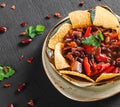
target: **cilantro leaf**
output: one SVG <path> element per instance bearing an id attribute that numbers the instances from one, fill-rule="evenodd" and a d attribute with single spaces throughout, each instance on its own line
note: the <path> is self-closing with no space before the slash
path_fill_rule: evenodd
<path id="1" fill-rule="evenodd" d="M 101 41 L 104 41 L 104 37 L 102 33 L 103 32 L 98 32 L 97 36 L 95 37 Z"/>
<path id="2" fill-rule="evenodd" d="M 36 34 L 35 32 L 35 28 L 33 26 L 29 26 L 26 30 L 26 34 L 27 33 L 29 37 L 34 38 Z"/>
<path id="3" fill-rule="evenodd" d="M 36 27 L 30 26 L 25 30 L 27 34 L 30 38 L 33 38 L 37 36 L 38 35 L 42 34 L 44 32 L 45 28 L 43 25 L 36 25 Z"/>
<path id="4" fill-rule="evenodd" d="M 4 80 L 5 78 L 9 78 L 11 76 L 15 73 L 15 70 L 9 66 L 4 66 L 0 65 L 0 80 Z M 4 71 L 4 68 L 8 69 L 7 70 L 7 72 Z"/>
<path id="5" fill-rule="evenodd" d="M 37 35 L 38 34 L 42 34 L 45 29 L 46 28 L 42 25 L 37 25 L 35 29 Z"/>
<path id="6" fill-rule="evenodd" d="M 89 46 L 93 45 L 91 46 L 99 47 L 100 45 L 100 41 L 96 39 L 97 38 L 93 35 L 90 35 L 90 36 L 82 40 L 82 43 L 88 45 Z"/>

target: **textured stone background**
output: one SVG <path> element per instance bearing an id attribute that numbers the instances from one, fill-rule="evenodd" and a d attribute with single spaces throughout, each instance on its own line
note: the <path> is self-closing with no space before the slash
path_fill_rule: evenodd
<path id="1" fill-rule="evenodd" d="M 101 101 L 93 102 L 86 103 L 73 101 L 65 97 L 58 92 L 53 86 L 48 79 L 44 71 L 42 64 L 41 56 L 42 46 L 45 38 L 48 32 L 60 19 L 54 18 L 54 17 L 49 20 L 45 20 L 45 16 L 49 14 L 53 14 L 56 12 L 60 12 L 63 17 L 62 18 L 66 17 L 69 12 L 80 9 L 87 9 L 93 7 L 100 4 L 104 4 L 110 6 L 119 16 L 120 14 L 120 0 L 100 0 L 102 1 L 94 0 L 84 0 L 85 4 L 81 7 L 79 5 L 80 0 L 0 0 L 0 3 L 5 3 L 8 5 L 4 8 L 0 8 L 0 26 L 4 25 L 8 27 L 8 31 L 4 34 L 0 34 L 0 64 L 12 66 L 16 71 L 15 75 L 10 78 L 0 82 L 0 107 L 7 107 L 8 102 L 9 103 L 14 103 L 16 107 L 27 107 L 27 101 L 31 99 L 35 99 L 36 103 L 36 107 L 119 107 L 120 103 L 120 94 L 118 94 L 110 98 Z M 21 28 L 20 23 L 24 21 L 28 23 L 28 25 L 27 26 L 39 24 L 42 24 L 46 26 L 46 30 L 45 31 L 41 36 L 37 36 L 29 45 L 25 46 L 22 47 L 18 45 L 21 39 L 26 38 L 24 37 L 20 37 L 19 34 L 27 28 Z M 26 82 L 29 84 L 28 85 L 24 91 L 17 95 L 15 92 L 16 92 L 17 86 L 22 82 Z M 34 61 L 30 64 L 29 65 L 26 61 L 28 57 L 34 57 Z M 9 88 L 3 88 L 3 83 L 10 83 L 13 85 Z M 19 57 L 22 55 L 26 56 L 25 57 L 22 61 L 19 61 Z M 16 5 L 16 10 L 12 10 L 9 8 L 13 5 Z"/>

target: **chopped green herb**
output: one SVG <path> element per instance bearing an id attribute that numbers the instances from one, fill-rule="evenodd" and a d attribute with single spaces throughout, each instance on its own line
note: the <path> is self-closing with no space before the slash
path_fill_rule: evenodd
<path id="1" fill-rule="evenodd" d="M 25 30 L 27 34 L 30 38 L 34 38 L 34 37 L 43 33 L 45 29 L 46 28 L 42 25 L 36 25 L 36 27 L 30 26 Z"/>
<path id="2" fill-rule="evenodd" d="M 11 76 L 15 73 L 15 70 L 12 70 L 14 69 L 9 66 L 4 66 L 0 65 L 0 80 L 4 80 L 5 78 L 9 78 Z M 9 70 L 6 72 L 4 71 L 4 67 L 5 67 Z"/>
<path id="3" fill-rule="evenodd" d="M 45 27 L 41 25 L 37 25 L 35 29 L 37 35 L 38 34 L 42 34 L 44 32 L 45 28 Z"/>
<path id="4" fill-rule="evenodd" d="M 89 46 L 93 45 L 91 46 L 99 47 L 100 45 L 100 41 L 98 41 L 94 35 L 90 35 L 90 36 L 86 38 L 83 40 L 82 39 L 82 43 L 87 45 Z"/>
<path id="5" fill-rule="evenodd" d="M 95 37 L 97 38 L 101 41 L 104 41 L 104 37 L 102 33 L 103 32 L 98 32 L 97 36 Z"/>

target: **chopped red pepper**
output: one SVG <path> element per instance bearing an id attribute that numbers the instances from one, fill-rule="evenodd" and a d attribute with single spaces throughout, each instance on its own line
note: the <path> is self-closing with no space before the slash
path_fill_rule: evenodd
<path id="1" fill-rule="evenodd" d="M 89 65 L 88 58 L 86 56 L 83 60 L 84 67 L 86 74 L 86 75 L 90 76 L 91 74 L 90 63 Z"/>
<path id="2" fill-rule="evenodd" d="M 97 55 L 96 59 L 98 60 L 96 61 L 105 62 L 109 59 L 108 58 L 105 54 L 100 54 L 98 55 Z"/>
<path id="3" fill-rule="evenodd" d="M 112 71 L 115 67 L 113 66 L 112 66 L 108 67 L 108 68 L 104 70 L 104 73 L 111 73 Z"/>
<path id="4" fill-rule="evenodd" d="M 119 73 L 119 68 L 117 66 L 113 71 L 113 73 Z"/>
<path id="5" fill-rule="evenodd" d="M 95 68 L 99 69 L 99 72 L 101 72 L 106 69 L 110 66 L 110 63 L 100 64 L 102 63 L 96 65 L 98 66 Z"/>
<path id="6" fill-rule="evenodd" d="M 91 29 L 93 28 L 89 27 L 88 27 L 85 33 L 84 37 L 89 37 L 91 32 Z"/>
<path id="7" fill-rule="evenodd" d="M 108 61 L 108 57 L 104 54 L 101 54 L 101 48 L 99 48 L 98 53 L 96 55 L 96 60 L 102 62 L 107 62 Z"/>
<path id="8" fill-rule="evenodd" d="M 92 46 L 84 45 L 84 47 L 87 54 L 88 52 L 88 54 L 93 52 L 95 48 L 96 47 Z"/>

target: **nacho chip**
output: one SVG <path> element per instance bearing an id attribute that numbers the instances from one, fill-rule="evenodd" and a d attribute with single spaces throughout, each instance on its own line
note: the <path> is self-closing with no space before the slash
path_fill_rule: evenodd
<path id="1" fill-rule="evenodd" d="M 69 13 L 69 17 L 71 21 L 73 29 L 74 28 L 81 28 L 85 27 L 90 26 L 92 25 L 90 15 L 90 13 L 86 11 L 85 11 L 80 10 L 76 11 Z"/>
<path id="2" fill-rule="evenodd" d="M 80 82 L 82 81 L 75 79 L 77 78 L 73 78 L 68 75 L 66 75 L 62 74 L 62 77 L 69 81 L 73 84 L 77 86 L 84 87 L 86 87 L 94 85 L 94 83 L 93 82 L 85 81 Z M 80 77 L 79 76 L 79 78 L 80 78 Z"/>
<path id="3" fill-rule="evenodd" d="M 105 28 L 113 28 L 114 29 L 118 27 L 119 25 L 119 23 L 117 17 L 108 10 L 100 6 L 97 6 L 95 10 L 96 10 L 95 13 L 95 17 L 93 23 L 93 25 L 97 26 L 101 26 Z"/>
<path id="4" fill-rule="evenodd" d="M 66 23 L 62 25 L 58 30 L 50 39 L 48 45 L 48 47 L 54 50 L 55 49 L 55 45 L 59 42 L 62 42 L 64 37 L 72 27 L 72 25 L 68 23 Z"/>
<path id="5" fill-rule="evenodd" d="M 96 80 L 96 82 L 99 82 L 105 80 L 111 79 L 115 77 L 120 76 L 120 73 L 102 73 Z"/>
<path id="6" fill-rule="evenodd" d="M 65 70 L 61 70 L 58 72 L 62 75 L 69 75 L 79 77 L 87 80 L 91 82 L 93 82 L 95 81 L 84 74 L 78 72 Z"/>
<path id="7" fill-rule="evenodd" d="M 62 49 L 64 45 L 64 44 L 59 42 L 59 43 L 56 44 L 55 48 L 54 57 L 55 65 L 57 69 L 62 69 L 70 67 L 70 66 L 62 55 Z"/>

